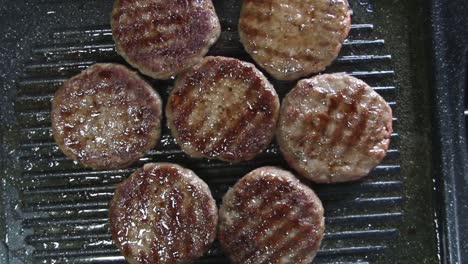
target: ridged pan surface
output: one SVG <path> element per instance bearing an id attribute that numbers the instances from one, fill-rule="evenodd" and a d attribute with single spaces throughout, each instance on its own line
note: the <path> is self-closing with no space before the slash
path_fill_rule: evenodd
<path id="1" fill-rule="evenodd" d="M 73 1 L 41 0 L 29 12 L 38 12 L 33 30 L 39 32 L 33 37 L 27 37 L 28 44 L 22 51 L 25 55 L 12 86 L 16 90 L 14 104 L 15 127 L 11 132 L 13 155 L 7 186 L 9 195 L 5 203 L 9 203 L 12 211 L 7 217 L 11 254 L 27 263 L 125 263 L 124 259 L 113 242 L 109 228 L 108 207 L 116 186 L 143 164 L 151 162 L 167 162 L 176 163 L 192 170 L 208 184 L 218 205 L 226 191 L 247 173 L 261 166 L 277 166 L 293 171 L 284 160 L 275 141 L 253 160 L 230 164 L 223 161 L 191 158 L 184 154 L 174 140 L 164 118 L 161 140 L 149 153 L 128 168 L 112 170 L 90 170 L 66 157 L 59 149 L 52 136 L 50 117 L 51 103 L 54 93 L 63 82 L 96 62 L 127 63 L 116 52 L 109 21 L 112 8 L 112 1 Z M 400 101 L 411 87 L 400 85 L 407 82 L 403 77 L 409 66 L 400 56 L 408 56 L 406 42 L 399 46 L 398 37 L 387 30 L 388 23 L 396 23 L 395 31 L 405 38 L 403 23 L 406 18 L 400 12 L 407 3 L 390 5 L 387 1 L 379 1 L 381 8 L 374 6 L 368 1 L 350 1 L 353 12 L 351 30 L 339 56 L 326 72 L 346 72 L 365 81 L 388 102 L 394 113 L 394 128 L 387 156 L 372 172 L 370 176 L 356 182 L 340 184 L 314 184 L 304 181 L 312 187 L 323 202 L 325 213 L 325 236 L 315 263 L 402 263 L 427 253 L 428 263 L 435 259 L 435 234 L 430 233 L 433 223 L 431 211 L 417 210 L 416 202 L 430 197 L 430 176 L 423 181 L 430 171 L 417 162 L 423 158 L 415 154 L 424 155 L 424 145 L 419 152 L 416 138 L 406 124 L 412 110 L 419 106 L 409 98 Z M 207 55 L 232 57 L 253 62 L 240 43 L 237 31 L 241 0 L 213 1 L 223 30 L 219 39 Z M 213 248 L 196 263 L 226 263 L 227 259 L 216 241 Z M 143 76 L 158 91 L 165 105 L 175 80 L 159 81 Z M 278 81 L 266 74 L 282 100 L 297 82 Z M 389 19 L 383 8 L 388 8 L 396 18 Z M 422 246 L 423 240 L 427 240 L 428 249 Z M 420 185 L 414 184 L 420 178 Z"/>

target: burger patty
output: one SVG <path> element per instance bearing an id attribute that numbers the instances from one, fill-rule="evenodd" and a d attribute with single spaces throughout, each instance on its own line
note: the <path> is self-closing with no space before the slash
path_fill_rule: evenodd
<path id="1" fill-rule="evenodd" d="M 392 110 L 385 100 L 363 81 L 343 73 L 336 74 L 326 74 L 299 81 L 297 85 L 287 94 L 282 104 L 277 139 L 281 150 L 288 163 L 303 176 L 318 183 L 324 183 L 343 182 L 356 180 L 367 175 L 384 157 L 388 148 L 392 131 Z"/>
<path id="2" fill-rule="evenodd" d="M 321 201 L 311 189 L 303 184 L 289 172 L 273 167 L 263 167 L 246 174 L 224 197 L 220 212 L 218 238 L 224 251 L 232 263 L 247 264 L 274 263 L 311 263 L 319 249 L 324 232 L 324 224 L 323 209 Z"/>
<path id="3" fill-rule="evenodd" d="M 252 64 L 231 58 L 219 57 L 206 57 L 203 61 L 178 79 L 170 96 L 166 109 L 168 124 L 174 136 L 184 152 L 194 157 L 216 158 L 232 162 L 252 159 L 267 148 L 274 136 L 274 132 L 279 114 L 279 99 L 273 87 L 259 70 Z"/>
<path id="4" fill-rule="evenodd" d="M 166 1 L 162 0 L 116 0 L 112 12 L 111 27 L 116 46 L 116 51 L 125 58 L 128 63 L 137 68 L 143 73 L 156 79 L 167 79 L 184 71 L 200 61 L 207 52 L 210 46 L 215 43 L 221 32 L 220 24 L 211 0 Z"/>
<path id="5" fill-rule="evenodd" d="M 243 0 L 239 26 L 240 39 L 246 50 L 260 66 L 277 79 L 284 80 L 293 80 L 314 73 L 322 71 L 337 57 L 343 42 L 348 35 L 351 23 L 350 16 L 351 12 L 347 0 L 318 0 L 310 1 L 268 0 Z"/>
<path id="6" fill-rule="evenodd" d="M 110 205 L 110 226 L 113 238 L 117 246 L 129 263 L 156 263 L 160 264 L 169 263 L 190 263 L 204 254 L 209 248 L 215 238 L 218 217 L 216 204 L 207 185 L 192 171 L 175 164 L 165 163 L 150 163 L 134 172 L 130 177 L 118 185 Z"/>
<path id="7" fill-rule="evenodd" d="M 162 104 L 159 95 L 142 79 L 134 72 L 121 65 L 113 64 L 95 64 L 66 82 L 57 90 L 52 104 L 51 119 L 54 139 L 65 155 L 87 167 L 96 169 L 125 167 L 142 157 L 144 153 L 155 146 L 160 137 L 162 109 Z"/>

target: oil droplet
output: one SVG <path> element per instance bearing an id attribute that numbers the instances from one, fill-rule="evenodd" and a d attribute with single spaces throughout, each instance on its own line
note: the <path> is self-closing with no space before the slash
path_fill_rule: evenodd
<path id="1" fill-rule="evenodd" d="M 374 12 L 374 8 L 372 2 L 371 4 L 370 0 L 359 0 L 359 2 L 358 2 L 361 6 L 365 6 L 366 7 L 366 11 L 371 13 Z"/>
<path id="2" fill-rule="evenodd" d="M 31 163 L 27 163 L 24 168 L 26 171 L 31 171 L 33 169 L 34 165 Z"/>

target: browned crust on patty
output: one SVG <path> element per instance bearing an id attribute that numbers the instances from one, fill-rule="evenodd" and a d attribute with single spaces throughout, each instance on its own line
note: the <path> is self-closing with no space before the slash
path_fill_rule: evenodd
<path id="1" fill-rule="evenodd" d="M 130 263 L 190 263 L 204 254 L 209 248 L 216 237 L 217 215 L 217 208 L 208 186 L 192 171 L 175 164 L 165 163 L 150 163 L 134 172 L 130 177 L 118 185 L 110 205 L 110 226 L 113 238 L 118 248 Z"/>
<path id="2" fill-rule="evenodd" d="M 166 113 L 170 129 L 183 151 L 194 157 L 200 157 L 215 158 L 231 162 L 252 159 L 267 148 L 273 138 L 279 112 L 279 99 L 273 87 L 259 70 L 252 64 L 231 58 L 221 57 L 206 57 L 203 61 L 178 79 L 168 101 L 166 108 Z"/>
<path id="3" fill-rule="evenodd" d="M 345 182 L 359 179 L 367 175 L 373 168 L 379 164 L 386 154 L 390 141 L 392 130 L 392 111 L 387 102 L 363 81 L 343 73 L 336 74 L 326 74 L 299 81 L 283 101 L 278 128 L 277 139 L 284 157 L 293 168 L 302 176 L 319 183 Z"/>
<path id="4" fill-rule="evenodd" d="M 52 105 L 51 116 L 53 135 L 56 142 L 65 155 L 87 167 L 97 169 L 126 167 L 143 156 L 145 152 L 155 146 L 160 137 L 162 109 L 162 104 L 159 95 L 136 73 L 121 65 L 115 64 L 95 64 L 67 81 L 56 91 Z"/>
<path id="5" fill-rule="evenodd" d="M 144 74 L 157 79 L 167 79 L 184 71 L 200 61 L 219 37 L 221 30 L 220 24 L 211 0 L 166 1 L 162 0 L 116 0 L 113 7 L 111 23 L 113 35 L 116 45 L 116 51 L 125 58 L 127 62 Z"/>
<path id="6" fill-rule="evenodd" d="M 292 80 L 322 71 L 336 59 L 343 43 L 349 32 L 351 24 L 351 12 L 347 0 L 314 0 L 302 1 L 274 0 L 243 0 L 239 24 L 240 39 L 246 50 L 259 65 L 277 79 L 284 80 Z"/>
<path id="7" fill-rule="evenodd" d="M 273 167 L 263 167 L 246 174 L 224 197 L 220 212 L 218 238 L 224 251 L 232 263 L 246 264 L 275 263 L 311 263 L 319 249 L 324 232 L 324 226 L 323 207 L 321 201 L 311 189 L 303 184 L 289 172 Z"/>

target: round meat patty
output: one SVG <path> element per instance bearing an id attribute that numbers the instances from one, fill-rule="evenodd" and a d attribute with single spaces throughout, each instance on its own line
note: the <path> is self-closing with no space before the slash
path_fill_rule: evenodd
<path id="1" fill-rule="evenodd" d="M 156 79 L 167 79 L 184 71 L 200 61 L 219 37 L 221 30 L 220 24 L 211 0 L 196 0 L 178 1 L 156 0 L 115 0 L 112 14 L 111 25 L 116 47 L 116 51 L 125 58 L 128 63 L 137 68 L 143 73 Z"/>
<path id="2" fill-rule="evenodd" d="M 318 183 L 330 183 L 356 180 L 367 175 L 384 157 L 388 148 L 392 131 L 392 110 L 385 100 L 363 81 L 343 73 L 336 74 L 326 74 L 299 81 L 297 85 L 288 93 L 283 102 L 281 110 L 277 139 L 283 155 L 290 165 L 303 176 Z"/>
<path id="3" fill-rule="evenodd" d="M 173 263 L 189 263 L 200 257 L 208 250 L 215 238 L 218 218 L 216 204 L 207 185 L 192 171 L 175 164 L 163 163 L 150 163 L 136 171 L 118 186 L 110 205 L 110 226 L 113 238 L 117 246 L 129 263 L 151 263 L 158 264 Z"/>
<path id="4" fill-rule="evenodd" d="M 291 173 L 274 167 L 263 167 L 246 174 L 224 197 L 220 212 L 218 238 L 224 251 L 232 263 L 247 264 L 272 263 L 311 263 L 319 249 L 324 232 L 324 220 L 322 203 L 313 190 L 303 184 Z"/>
<path id="5" fill-rule="evenodd" d="M 166 107 L 166 112 L 169 128 L 184 152 L 194 157 L 216 158 L 232 162 L 252 159 L 267 148 L 274 136 L 274 132 L 279 114 L 279 99 L 273 87 L 259 70 L 252 64 L 231 58 L 219 57 L 206 57 L 203 61 L 177 80 Z"/>
<path id="6" fill-rule="evenodd" d="M 159 95 L 136 73 L 121 65 L 113 64 L 95 64 L 66 82 L 57 90 L 52 104 L 51 119 L 54 139 L 65 155 L 87 167 L 97 169 L 126 167 L 143 156 L 145 152 L 154 147 L 160 138 L 161 128 L 162 104 Z"/>
<path id="7" fill-rule="evenodd" d="M 278 0 L 243 0 L 239 26 L 240 39 L 246 50 L 260 66 L 277 79 L 284 80 L 293 80 L 314 73 L 322 71 L 337 57 L 343 42 L 349 33 L 351 22 L 350 16 L 351 12 L 347 0 L 310 0 L 300 1 Z"/>

